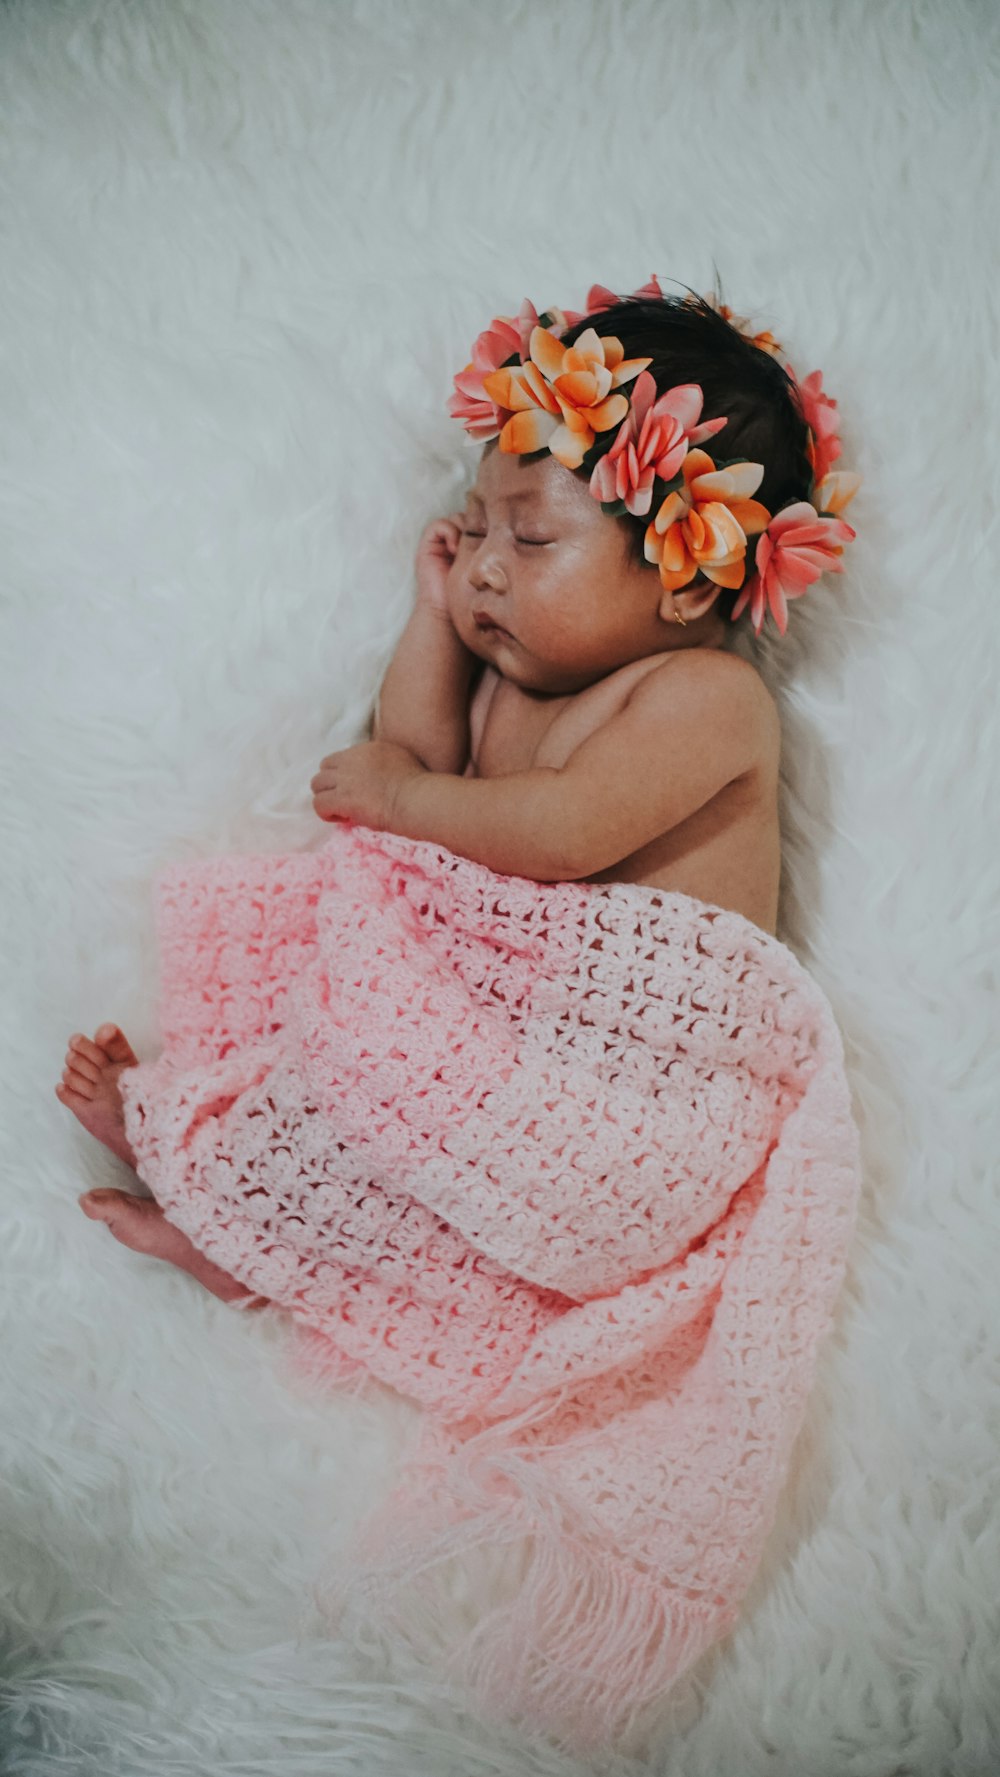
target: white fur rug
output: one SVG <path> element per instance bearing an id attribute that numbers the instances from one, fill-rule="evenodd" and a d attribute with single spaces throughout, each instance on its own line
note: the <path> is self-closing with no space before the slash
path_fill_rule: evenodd
<path id="1" fill-rule="evenodd" d="M 801 375 L 818 366 L 841 409 L 845 465 L 863 474 L 846 568 L 793 608 L 788 636 L 748 643 L 783 710 L 783 937 L 827 989 L 843 1030 L 865 1150 L 866 1186 L 853 1262 L 769 1551 L 737 1628 L 668 1697 L 657 1734 L 612 1768 L 694 1776 L 979 1777 L 1000 1767 L 1000 1431 L 997 740 L 997 202 L 998 12 L 988 1 L 432 0 L 174 0 L 8 0 L 0 13 L 5 981 L 2 1476 L 3 1771 L 39 1777 L 300 1777 L 570 1772 L 558 1749 L 484 1728 L 431 1686 L 321 1632 L 310 1588 L 392 1472 L 418 1411 L 389 1391 L 325 1399 L 287 1376 L 279 1317 L 238 1315 L 165 1266 L 127 1252 L 78 1211 L 78 1192 L 128 1177 L 54 1098 L 68 1034 L 117 1019 L 144 1057 L 159 1043 L 150 879 L 167 860 L 319 843 L 308 783 L 323 754 L 361 738 L 374 693 L 410 607 L 412 557 L 422 525 L 460 500 L 476 459 L 444 405 L 478 330 L 523 299 L 578 307 L 593 280 L 629 292 L 655 273 L 707 291 L 717 265 L 726 301 L 778 334 Z"/>

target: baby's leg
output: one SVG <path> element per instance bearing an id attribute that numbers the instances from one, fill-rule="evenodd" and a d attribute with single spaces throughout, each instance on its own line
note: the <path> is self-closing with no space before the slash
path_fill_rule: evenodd
<path id="1" fill-rule="evenodd" d="M 119 1077 L 125 1068 L 137 1065 L 137 1058 L 121 1030 L 111 1023 L 98 1028 L 93 1041 L 76 1032 L 70 1040 L 62 1080 L 55 1093 L 87 1130 L 134 1170 L 135 1157 L 125 1131 Z M 233 1301 L 248 1297 L 253 1293 L 201 1254 L 179 1228 L 168 1222 L 156 1201 L 111 1188 L 87 1192 L 78 1200 L 89 1218 L 104 1221 L 114 1236 L 129 1248 L 166 1260 L 186 1270 L 221 1300 Z"/>
<path id="2" fill-rule="evenodd" d="M 103 1221 L 115 1238 L 132 1249 L 167 1261 L 188 1272 L 208 1290 L 223 1301 L 230 1302 L 251 1296 L 252 1292 L 200 1253 L 182 1231 L 166 1220 L 162 1210 L 155 1201 L 113 1188 L 98 1188 L 83 1194 L 79 1200 L 84 1213 L 92 1219 Z"/>

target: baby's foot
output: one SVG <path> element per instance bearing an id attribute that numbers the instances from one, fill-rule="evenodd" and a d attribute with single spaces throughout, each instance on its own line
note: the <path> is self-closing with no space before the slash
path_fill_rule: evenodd
<path id="1" fill-rule="evenodd" d="M 204 1256 L 180 1229 L 166 1219 L 162 1209 L 155 1201 L 113 1188 L 97 1188 L 79 1197 L 81 1207 L 89 1218 L 103 1221 L 116 1239 L 133 1250 L 165 1260 L 190 1273 L 212 1293 L 224 1301 L 234 1301 L 251 1295 L 251 1291 Z M 264 1306 L 262 1298 L 255 1306 Z"/>
<path id="2" fill-rule="evenodd" d="M 76 1032 L 69 1041 L 62 1082 L 54 1088 L 58 1098 L 69 1108 L 88 1131 L 135 1170 L 135 1155 L 126 1136 L 122 1103 L 118 1080 L 124 1068 L 137 1065 L 138 1059 L 120 1029 L 111 1023 L 100 1026 L 92 1040 Z"/>

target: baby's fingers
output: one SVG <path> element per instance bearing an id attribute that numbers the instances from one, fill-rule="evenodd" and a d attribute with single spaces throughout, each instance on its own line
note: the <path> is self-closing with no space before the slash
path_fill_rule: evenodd
<path id="1" fill-rule="evenodd" d="M 452 517 L 439 519 L 432 524 L 424 534 L 424 546 L 433 549 L 436 544 L 439 548 L 442 544 L 449 554 L 453 554 L 457 548 L 462 533 L 461 514 Z"/>

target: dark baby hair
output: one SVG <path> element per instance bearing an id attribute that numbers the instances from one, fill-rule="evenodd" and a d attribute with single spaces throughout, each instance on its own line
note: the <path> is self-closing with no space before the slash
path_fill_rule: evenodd
<path id="1" fill-rule="evenodd" d="M 697 383 L 704 393 L 699 422 L 726 415 L 727 424 L 701 446 L 716 460 L 748 460 L 764 464 L 764 477 L 752 497 L 765 505 L 773 516 L 788 503 L 808 498 L 813 476 L 806 452 L 808 433 L 794 380 L 773 355 L 754 345 L 702 297 L 693 291 L 687 296 L 624 298 L 614 306 L 584 318 L 561 336 L 560 344 L 570 345 L 589 328 L 620 339 L 625 358 L 648 357 L 658 396 L 677 384 Z M 656 494 L 646 517 L 620 516 L 616 522 L 625 527 L 631 559 L 644 563 L 643 538 L 659 504 Z M 728 620 L 741 589 L 722 588 L 714 608 Z M 573 472 L 588 479 L 603 449 L 589 458 L 587 468 Z M 606 451 L 614 441 L 618 427 L 597 436 Z M 748 539 L 747 576 L 752 573 L 755 536 Z M 700 573 L 691 583 L 694 588 L 706 584 Z M 631 394 L 635 379 L 623 392 Z"/>

